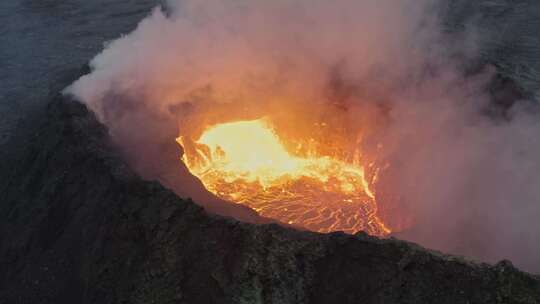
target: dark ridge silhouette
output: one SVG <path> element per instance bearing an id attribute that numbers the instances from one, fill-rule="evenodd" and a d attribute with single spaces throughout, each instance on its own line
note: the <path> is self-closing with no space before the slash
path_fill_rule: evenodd
<path id="1" fill-rule="evenodd" d="M 285 303 L 540 303 L 540 278 L 518 271 L 507 260 L 494 265 L 482 264 L 424 249 L 417 245 L 393 239 L 378 239 L 365 234 L 347 235 L 342 233 L 320 234 L 299 231 L 275 225 L 254 225 L 210 214 L 190 200 L 182 199 L 156 182 L 141 180 L 123 161 L 112 145 L 106 129 L 83 104 L 56 95 L 41 115 L 36 114 L 34 127 L 15 137 L 0 169 L 0 271 L 0 303 Z"/>

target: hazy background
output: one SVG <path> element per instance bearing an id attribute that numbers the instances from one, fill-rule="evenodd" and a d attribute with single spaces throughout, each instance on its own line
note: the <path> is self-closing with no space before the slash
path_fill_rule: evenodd
<path id="1" fill-rule="evenodd" d="M 417 187 L 423 190 L 407 193 L 410 199 L 424 203 L 410 207 L 421 213 L 423 228 L 406 236 L 425 245 L 490 260 L 510 257 L 520 266 L 532 271 L 538 271 L 540 218 L 538 156 L 540 152 L 537 138 L 539 120 L 528 114 L 530 108 L 519 108 L 514 113 L 517 122 L 502 128 L 491 125 L 479 128 L 459 128 L 434 141 L 436 149 L 411 150 L 406 156 L 413 156 L 409 166 L 395 179 L 415 181 L 410 185 L 401 185 L 402 189 Z M 59 90 L 59 80 L 70 76 L 102 49 L 104 42 L 130 32 L 157 1 L 3 1 L 0 5 L 0 19 L 5 21 L 0 37 L 0 114 L 2 118 L 0 125 L 1 143 L 9 136 L 18 122 L 24 121 L 26 111 L 40 107 L 49 93 Z M 540 5 L 535 1 L 462 1 L 448 3 L 448 18 L 445 23 L 449 30 L 469 30 L 474 37 L 471 49 L 485 61 L 496 65 L 504 75 L 511 77 L 530 92 L 540 89 L 540 43 L 537 33 L 540 29 Z M 451 162 L 454 172 L 447 171 L 448 159 L 441 156 L 450 151 L 461 153 L 460 146 L 469 147 L 463 155 L 452 154 Z M 437 182 L 441 189 L 433 189 L 432 179 L 458 184 L 457 189 L 447 188 L 445 183 Z M 462 122 L 461 110 L 445 112 L 458 122 Z M 466 132 L 465 142 L 460 142 L 457 135 L 454 142 L 447 140 L 459 132 Z M 435 172 L 445 172 L 440 176 L 428 176 Z M 429 138 L 430 134 L 425 134 L 419 138 Z"/>
<path id="2" fill-rule="evenodd" d="M 137 24 L 161 0 L 97 0 L 93 1 L 73 0 L 2 0 L 0 4 L 0 118 L 0 145 L 11 133 L 16 122 L 24 118 L 24 110 L 34 105 L 41 105 L 51 89 L 56 90 L 57 79 L 78 69 L 96 55 L 103 47 L 104 43 L 131 31 Z M 455 0 L 449 1 L 449 27 L 458 28 L 465 22 L 475 21 L 486 35 L 482 44 L 482 51 L 487 61 L 496 62 L 505 74 L 519 81 L 521 85 L 533 90 L 540 88 L 540 38 L 537 34 L 540 30 L 540 3 L 534 0 L 515 1 L 505 0 L 481 0 L 477 1 Z"/>
<path id="3" fill-rule="evenodd" d="M 99 0 L 95 1 L 73 0 L 2 0 L 0 4 L 0 146 L 12 134 L 16 125 L 24 121 L 26 111 L 42 106 L 46 102 L 48 94 L 63 89 L 58 85 L 64 85 L 70 81 L 65 77 L 70 77 L 102 49 L 104 43 L 132 30 L 136 25 L 159 1 L 155 0 Z"/>

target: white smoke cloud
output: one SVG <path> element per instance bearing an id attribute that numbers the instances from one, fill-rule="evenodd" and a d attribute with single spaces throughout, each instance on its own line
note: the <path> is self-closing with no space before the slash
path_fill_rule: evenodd
<path id="1" fill-rule="evenodd" d="M 334 116 L 350 125 L 352 131 L 363 130 L 363 148 L 380 163 L 390 163 L 383 179 L 384 189 L 400 199 L 398 209 L 414 215 L 414 226 L 402 235 L 423 245 L 492 261 L 506 257 L 531 270 L 540 270 L 540 244 L 535 241 L 540 215 L 540 161 L 539 119 L 529 110 L 516 105 L 506 120 L 490 118 L 485 111 L 490 101 L 485 87 L 493 74 L 489 69 L 474 76 L 466 76 L 463 69 L 477 54 L 477 37 L 474 29 L 456 36 L 445 34 L 440 24 L 440 7 L 429 0 L 335 0 L 216 1 L 172 0 L 167 3 L 168 11 L 157 8 L 131 33 L 111 43 L 91 62 L 92 72 L 75 82 L 67 91 L 86 103 L 110 129 L 113 136 L 142 171 L 151 170 L 160 160 L 159 143 L 173 141 L 178 132 L 178 122 L 197 118 L 188 114 L 212 109 L 217 113 L 209 120 L 232 119 L 231 113 L 264 113 L 270 110 L 285 109 L 293 113 L 285 117 L 294 124 L 294 116 L 301 112 L 303 116 Z M 337 103 L 343 111 L 327 106 Z"/>

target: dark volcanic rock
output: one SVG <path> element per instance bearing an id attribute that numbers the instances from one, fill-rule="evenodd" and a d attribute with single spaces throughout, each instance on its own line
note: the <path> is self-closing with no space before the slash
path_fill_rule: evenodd
<path id="1" fill-rule="evenodd" d="M 353 236 L 337 233 L 324 235 L 297 231 L 275 225 L 252 225 L 209 214 L 189 200 L 182 199 L 156 182 L 143 181 L 126 166 L 113 149 L 105 129 L 83 105 L 57 97 L 48 107 L 46 115 L 36 117 L 37 128 L 17 137 L 0 169 L 0 303 L 294 303 L 540 303 L 540 281 L 534 276 L 518 271 L 507 261 L 494 266 L 475 263 L 429 251 L 413 244 L 392 239 L 383 240 L 360 234 Z"/>

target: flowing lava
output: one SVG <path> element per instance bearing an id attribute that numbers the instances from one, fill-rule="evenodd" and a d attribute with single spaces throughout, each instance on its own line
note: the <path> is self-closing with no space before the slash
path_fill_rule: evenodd
<path id="1" fill-rule="evenodd" d="M 223 199 L 248 206 L 263 216 L 310 230 L 320 232 L 343 231 L 349 233 L 355 233 L 362 230 L 374 235 L 383 236 L 391 232 L 377 216 L 377 205 L 375 196 L 365 176 L 364 168 L 357 164 L 349 163 L 326 156 L 296 156 L 289 153 L 269 123 L 262 119 L 249 121 L 242 121 L 219 124 L 206 129 L 200 138 L 193 142 L 181 136 L 176 140 L 185 149 L 183 160 L 192 174 L 198 177 L 209 191 Z"/>

